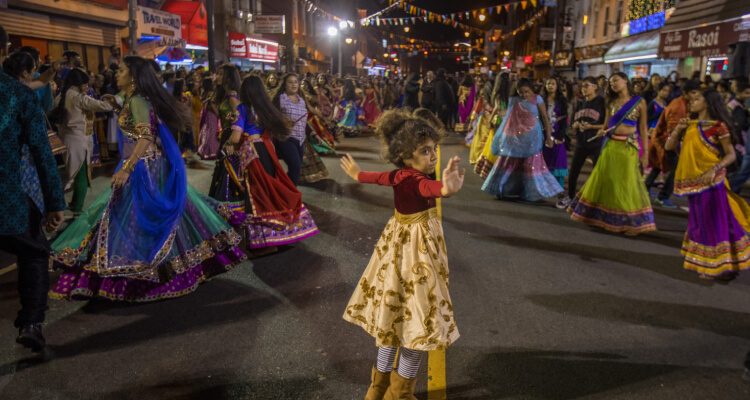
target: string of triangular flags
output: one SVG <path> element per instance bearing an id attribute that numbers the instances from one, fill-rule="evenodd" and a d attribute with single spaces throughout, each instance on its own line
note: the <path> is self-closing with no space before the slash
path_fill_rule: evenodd
<path id="1" fill-rule="evenodd" d="M 539 11 L 522 25 L 511 32 L 507 33 L 503 35 L 501 34 L 498 38 L 492 37 L 487 40 L 491 41 L 501 41 L 512 35 L 516 35 L 519 32 L 532 27 L 546 11 L 546 8 L 544 8 Z"/>
<path id="2" fill-rule="evenodd" d="M 312 13 L 316 13 L 325 18 L 331 20 L 338 21 L 342 21 L 343 19 L 336 16 L 332 14 L 317 6 L 316 4 L 309 0 L 297 0 L 297 2 L 304 5 L 306 11 Z"/>
<path id="3" fill-rule="evenodd" d="M 484 8 L 464 11 L 447 14 L 439 14 L 417 6 L 412 5 L 402 1 L 392 4 L 386 10 L 390 10 L 393 5 L 400 5 L 403 10 L 414 17 L 392 18 L 380 18 L 381 12 L 369 16 L 360 20 L 360 25 L 365 26 L 374 25 L 378 26 L 385 25 L 402 25 L 410 23 L 415 24 L 418 20 L 424 22 L 440 23 L 457 28 L 478 33 L 484 32 L 484 30 L 459 22 L 459 20 L 468 20 L 472 18 L 476 18 L 480 15 L 491 15 L 494 13 L 500 14 L 503 9 L 508 13 L 512 5 L 516 9 L 519 5 L 525 10 L 530 2 L 533 7 L 539 5 L 544 6 L 544 0 L 517 0 L 500 5 Z"/>
<path id="4" fill-rule="evenodd" d="M 391 4 L 387 7 L 381 10 L 366 17 L 361 19 L 361 21 L 368 20 L 379 17 L 381 15 L 401 5 L 404 1 L 405 0 L 399 0 L 395 1 L 391 0 Z"/>

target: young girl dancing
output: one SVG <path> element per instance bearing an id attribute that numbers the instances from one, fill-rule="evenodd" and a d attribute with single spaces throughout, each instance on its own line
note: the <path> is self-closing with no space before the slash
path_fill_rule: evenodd
<path id="1" fill-rule="evenodd" d="M 666 141 L 665 148 L 668 152 L 676 149 L 681 138 L 681 150 L 675 176 L 674 193 L 678 196 L 688 196 L 689 206 L 689 221 L 682 247 L 682 253 L 685 257 L 684 268 L 700 273 L 701 278 L 730 280 L 735 277 L 738 271 L 750 268 L 750 240 L 747 235 L 750 208 L 744 200 L 727 188 L 726 167 L 734 162 L 736 158 L 731 137 L 732 119 L 724 105 L 721 95 L 715 89 L 708 89 L 694 97 L 689 110 L 697 114 L 698 120 L 681 119 Z"/>
<path id="2" fill-rule="evenodd" d="M 459 337 L 448 289 L 449 270 L 442 226 L 436 210 L 436 198 L 449 197 L 459 191 L 464 181 L 465 170 L 458 170 L 459 157 L 450 158 L 441 182 L 429 179 L 428 175 L 434 172 L 437 165 L 437 147 L 442 135 L 433 124 L 399 110 L 387 111 L 379 120 L 375 131 L 386 145 L 386 158 L 400 169 L 384 172 L 364 172 L 349 154 L 342 159 L 342 167 L 349 176 L 362 183 L 372 183 L 393 187 L 396 211 L 388 223 L 342 317 L 346 320 L 360 326 L 376 339 L 378 350 L 377 365 L 372 368 L 372 382 L 365 397 L 369 400 L 413 398 L 417 372 L 424 351 L 446 348 Z M 394 360 L 400 347 L 397 373 L 391 373 Z"/>

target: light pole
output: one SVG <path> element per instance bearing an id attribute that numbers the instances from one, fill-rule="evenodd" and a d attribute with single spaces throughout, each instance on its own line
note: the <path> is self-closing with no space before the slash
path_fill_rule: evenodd
<path id="1" fill-rule="evenodd" d="M 328 28 L 328 33 L 330 37 L 331 41 L 331 65 L 330 67 L 331 71 L 331 75 L 333 75 L 334 60 L 333 51 L 333 45 L 334 39 L 338 34 L 338 29 L 332 26 Z M 339 50 L 340 52 L 340 47 Z"/>

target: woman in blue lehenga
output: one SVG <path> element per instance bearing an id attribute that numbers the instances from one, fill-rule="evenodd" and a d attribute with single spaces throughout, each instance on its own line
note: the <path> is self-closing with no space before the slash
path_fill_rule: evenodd
<path id="1" fill-rule="evenodd" d="M 99 297 L 122 301 L 149 301 L 180 296 L 192 292 L 203 280 L 227 271 L 246 258 L 237 247 L 240 237 L 227 222 L 239 223 L 245 219 L 245 213 L 234 212 L 227 206 L 199 193 L 187 184 L 185 166 L 178 146 L 171 132 L 179 130 L 191 117 L 159 85 L 156 75 L 147 60 L 134 56 L 125 57 L 118 73 L 118 86 L 126 90 L 127 97 L 119 118 L 119 149 L 123 158 L 112 179 L 112 188 L 106 190 L 52 243 L 53 261 L 65 270 L 51 293 L 52 298 L 81 299 Z"/>

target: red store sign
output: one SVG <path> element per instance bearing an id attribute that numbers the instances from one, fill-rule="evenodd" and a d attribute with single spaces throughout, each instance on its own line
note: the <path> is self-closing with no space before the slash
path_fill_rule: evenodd
<path id="1" fill-rule="evenodd" d="M 720 23 L 660 34 L 659 57 L 667 59 L 678 59 L 696 57 L 707 57 L 727 55 L 727 45 L 738 42 L 750 42 L 750 18 L 745 18 Z"/>
<path id="2" fill-rule="evenodd" d="M 278 43 L 266 40 L 247 37 L 242 34 L 229 31 L 229 56 L 232 58 L 245 58 L 253 61 L 274 62 L 278 61 Z"/>

